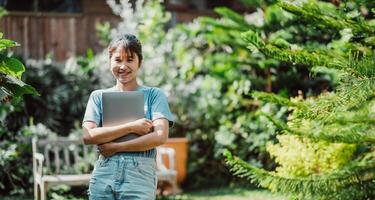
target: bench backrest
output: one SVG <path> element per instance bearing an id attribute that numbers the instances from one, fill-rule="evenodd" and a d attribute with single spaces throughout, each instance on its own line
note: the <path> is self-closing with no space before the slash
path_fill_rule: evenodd
<path id="1" fill-rule="evenodd" d="M 83 144 L 82 140 L 78 139 L 59 138 L 55 139 L 44 139 L 38 140 L 38 138 L 33 138 L 32 143 L 33 153 L 37 152 L 43 154 L 45 159 L 45 165 L 44 173 L 53 174 L 64 174 L 71 173 L 75 174 L 81 172 L 90 172 L 94 163 L 97 158 L 96 145 L 90 146 Z"/>

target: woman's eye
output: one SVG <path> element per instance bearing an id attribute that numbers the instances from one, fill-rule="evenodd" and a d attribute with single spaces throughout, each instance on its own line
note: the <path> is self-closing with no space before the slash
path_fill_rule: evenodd
<path id="1" fill-rule="evenodd" d="M 133 59 L 129 59 L 126 61 L 131 62 L 133 61 Z"/>
<path id="2" fill-rule="evenodd" d="M 114 60 L 117 62 L 121 62 L 122 61 L 118 59 Z"/>

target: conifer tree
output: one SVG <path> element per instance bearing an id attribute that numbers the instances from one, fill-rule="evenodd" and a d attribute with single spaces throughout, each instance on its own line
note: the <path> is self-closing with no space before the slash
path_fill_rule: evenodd
<path id="1" fill-rule="evenodd" d="M 254 166 L 232 155 L 228 150 L 225 154 L 227 163 L 235 175 L 246 178 L 252 182 L 272 191 L 285 194 L 294 199 L 351 199 L 375 199 L 375 154 L 374 150 L 375 134 L 375 103 L 374 99 L 375 83 L 375 57 L 373 49 L 375 45 L 375 30 L 374 21 L 363 17 L 351 17 L 353 13 L 348 14 L 339 9 L 328 11 L 315 1 L 302 2 L 279 1 L 278 6 L 300 18 L 302 23 L 308 23 L 318 29 L 327 29 L 350 32 L 349 37 L 340 50 L 327 47 L 328 48 L 316 50 L 296 48 L 291 45 L 279 45 L 266 41 L 255 31 L 248 31 L 241 36 L 248 44 L 250 50 L 262 52 L 266 56 L 284 62 L 308 68 L 312 74 L 323 71 L 332 73 L 338 78 L 336 88 L 332 91 L 324 92 L 316 97 L 310 97 L 299 100 L 285 98 L 274 94 L 253 91 L 252 96 L 257 99 L 289 107 L 290 111 L 287 122 L 281 121 L 272 116 L 263 114 L 279 128 L 279 134 L 292 135 L 302 141 L 307 140 L 312 143 L 324 142 L 328 145 L 344 144 L 354 148 L 347 161 L 329 170 L 301 175 L 289 175 L 281 174 L 277 171 L 268 171 Z"/>

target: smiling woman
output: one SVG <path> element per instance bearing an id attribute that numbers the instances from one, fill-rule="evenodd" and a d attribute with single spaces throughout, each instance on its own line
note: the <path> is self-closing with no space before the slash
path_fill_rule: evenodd
<path id="1" fill-rule="evenodd" d="M 156 151 L 155 147 L 165 143 L 169 134 L 169 126 L 173 125 L 173 118 L 169 108 L 167 98 L 163 92 L 157 88 L 138 85 L 137 75 L 141 65 L 143 57 L 141 44 L 135 35 L 127 34 L 117 37 L 110 44 L 108 49 L 110 70 L 116 80 L 116 85 L 110 88 L 97 90 L 93 91 L 90 96 L 83 121 L 83 139 L 85 144 L 97 144 L 101 154 L 97 162 L 90 181 L 89 190 L 90 199 L 155 199 L 157 182 L 156 171 Z M 109 127 L 102 127 L 103 112 L 102 97 L 103 92 L 112 92 L 115 91 L 119 92 L 126 91 L 140 91 L 144 93 L 144 101 L 145 111 L 144 118 L 131 122 Z M 141 136 L 132 140 L 116 143 L 112 141 L 131 133 L 135 133 Z"/>
<path id="2" fill-rule="evenodd" d="M 108 49 L 109 50 L 110 62 L 111 71 L 115 78 L 124 86 L 130 87 L 136 83 L 135 81 L 138 71 L 141 66 L 143 58 L 142 52 L 141 45 L 138 39 L 133 35 L 129 35 L 127 39 L 120 37 L 112 41 Z"/>

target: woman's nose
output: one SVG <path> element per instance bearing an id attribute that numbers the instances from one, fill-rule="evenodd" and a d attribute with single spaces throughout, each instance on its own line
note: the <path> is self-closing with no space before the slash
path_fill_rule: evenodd
<path id="1" fill-rule="evenodd" d="M 120 69 L 126 69 L 126 65 L 125 64 L 121 64 L 120 67 Z"/>

